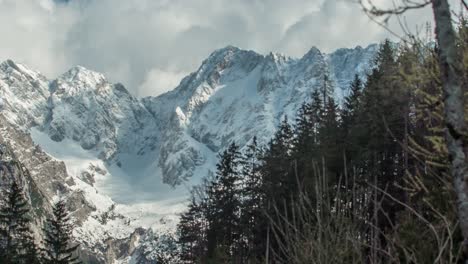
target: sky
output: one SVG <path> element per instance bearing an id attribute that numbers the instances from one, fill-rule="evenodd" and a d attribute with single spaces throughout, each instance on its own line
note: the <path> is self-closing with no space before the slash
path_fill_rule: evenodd
<path id="1" fill-rule="evenodd" d="M 0 61 L 11 59 L 41 72 L 50 78 L 55 78 L 73 66 L 78 65 L 104 73 L 110 81 L 123 83 L 132 94 L 139 97 L 151 95 L 155 96 L 174 88 L 184 76 L 196 70 L 203 60 L 214 50 L 231 45 L 265 54 L 271 51 L 278 52 L 294 57 L 302 57 L 313 45 L 326 52 L 345 47 L 363 46 L 382 41 L 385 37 L 396 39 L 392 34 L 368 18 L 354 0 L 125 0 L 0 0 Z M 425 10 L 411 11 L 402 19 L 414 33 L 432 20 L 430 8 Z M 391 19 L 388 26 L 399 35 L 403 33 L 397 19 Z M 389 0 L 373 0 L 378 6 Z"/>

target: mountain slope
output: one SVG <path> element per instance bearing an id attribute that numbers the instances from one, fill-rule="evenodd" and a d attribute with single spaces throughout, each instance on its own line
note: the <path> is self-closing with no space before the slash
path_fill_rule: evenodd
<path id="1" fill-rule="evenodd" d="M 377 44 L 366 48 L 342 49 L 327 55 L 314 48 L 298 60 L 274 53 L 263 55 L 229 46 L 212 53 L 195 72 L 184 78 L 174 90 L 157 97 L 135 98 L 120 84 L 111 84 L 102 74 L 77 66 L 53 80 L 10 60 L 0 63 L 0 143 L 8 145 L 31 173 L 31 178 L 47 205 L 60 197 L 66 198 L 79 227 L 74 234 L 77 240 L 83 243 L 83 254 L 99 263 L 126 263 L 140 251 L 138 242 L 166 238 L 177 222 L 177 214 L 182 211 L 189 187 L 213 171 L 218 152 L 233 140 L 242 147 L 256 135 L 262 143 L 272 136 L 279 121 L 284 116 L 293 117 L 301 104 L 308 99 L 313 91 L 328 86 L 334 88 L 334 93 L 340 100 L 347 92 L 348 85 L 356 73 L 365 78 L 366 73 L 372 66 L 371 60 L 377 51 Z M 148 228 L 159 231 L 148 233 Z"/>
<path id="2" fill-rule="evenodd" d="M 377 45 L 371 45 L 367 48 L 343 49 L 329 55 L 322 53 L 314 47 L 300 59 L 292 59 L 279 54 L 260 55 L 253 52 L 230 47 L 215 51 L 201 66 L 198 70 L 187 77 L 174 90 L 160 96 L 144 98 L 143 103 L 155 117 L 163 129 L 159 165 L 162 170 L 163 178 L 166 183 L 176 185 L 193 176 L 200 165 L 212 161 L 217 152 L 233 140 L 242 147 L 256 134 L 263 143 L 271 137 L 281 117 L 286 116 L 293 117 L 301 104 L 308 99 L 314 90 L 323 88 L 327 79 L 327 84 L 334 87 L 335 96 L 339 101 L 344 96 L 351 80 L 357 74 L 364 78 L 366 73 L 371 67 L 371 60 L 378 49 Z"/>

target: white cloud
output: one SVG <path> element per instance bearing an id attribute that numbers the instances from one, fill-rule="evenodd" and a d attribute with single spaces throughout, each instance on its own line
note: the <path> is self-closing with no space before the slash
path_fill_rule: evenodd
<path id="1" fill-rule="evenodd" d="M 66 56 L 62 42 L 67 30 L 72 17 L 67 15 L 68 12 L 54 12 L 53 5 L 50 1 L 45 1 L 23 0 L 18 1 L 12 0 L 0 1 L 0 34 L 1 38 L 0 53 L 0 59 L 4 60 L 9 58 L 18 61 L 23 62 L 42 71 L 46 74 L 54 74 L 59 71 L 63 71 L 66 66 Z"/>
<path id="2" fill-rule="evenodd" d="M 153 96 L 161 94 L 170 90 L 178 85 L 183 77 L 184 77 L 188 74 L 185 72 L 177 72 L 167 71 L 155 68 L 148 72 L 142 85 L 138 89 L 137 94 L 140 96 L 147 96 L 151 95 Z"/>
<path id="3" fill-rule="evenodd" d="M 341 47 L 349 47 L 377 42 L 391 35 L 369 20 L 353 0 L 190 0 L 71 0 L 66 3 L 57 4 L 52 0 L 0 0 L 0 34 L 2 38 L 0 48 L 0 61 L 8 58 L 25 63 L 43 72 L 52 78 L 77 64 L 105 73 L 113 82 L 122 82 L 130 91 L 139 96 L 162 93 L 176 85 L 184 73 L 193 71 L 215 49 L 228 45 L 233 45 L 263 53 L 276 51 L 295 56 L 302 56 L 312 45 L 328 51 Z M 411 27 L 431 19 L 430 10 L 408 13 L 408 23 Z M 394 19 L 390 25 L 397 33 L 402 31 Z M 389 1 L 379 0 L 382 4 Z"/>

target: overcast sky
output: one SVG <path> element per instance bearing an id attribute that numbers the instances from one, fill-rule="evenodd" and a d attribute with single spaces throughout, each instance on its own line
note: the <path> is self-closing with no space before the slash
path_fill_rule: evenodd
<path id="1" fill-rule="evenodd" d="M 199 65 L 213 50 L 229 45 L 264 53 L 273 51 L 299 58 L 314 45 L 327 53 L 341 47 L 365 46 L 392 36 L 388 32 L 370 20 L 353 0 L 126 0 L 0 0 L 0 60 L 12 59 L 40 71 L 50 78 L 54 78 L 77 64 L 103 73 L 113 82 L 121 82 L 136 96 L 156 95 L 174 88 L 183 76 L 195 70 Z M 413 29 L 431 20 L 431 9 L 409 12 L 406 17 L 408 25 Z M 395 31 L 401 34 L 401 28 L 393 19 L 389 26 Z M 375 0 L 383 3 L 390 0 Z"/>

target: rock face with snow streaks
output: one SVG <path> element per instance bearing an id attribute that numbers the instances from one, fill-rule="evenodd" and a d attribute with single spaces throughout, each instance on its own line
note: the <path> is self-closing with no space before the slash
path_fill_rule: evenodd
<path id="1" fill-rule="evenodd" d="M 301 104 L 310 98 L 312 91 L 323 88 L 325 81 L 334 88 L 335 95 L 339 100 L 345 95 L 349 84 L 356 73 L 363 78 L 371 67 L 372 59 L 377 50 L 378 45 L 371 45 L 366 48 L 342 49 L 330 54 L 324 54 L 314 47 L 300 59 L 293 59 L 280 54 L 271 53 L 265 56 L 249 51 L 241 50 L 231 46 L 216 51 L 204 61 L 198 70 L 182 80 L 179 86 L 173 90 L 157 97 L 144 98 L 143 103 L 156 118 L 161 128 L 162 143 L 160 147 L 158 164 L 162 171 L 164 182 L 171 184 L 178 184 L 198 173 L 197 169 L 207 162 L 212 161 L 218 151 L 234 141 L 242 147 L 256 134 L 263 142 L 271 137 L 281 117 L 286 116 L 293 117 Z"/>

